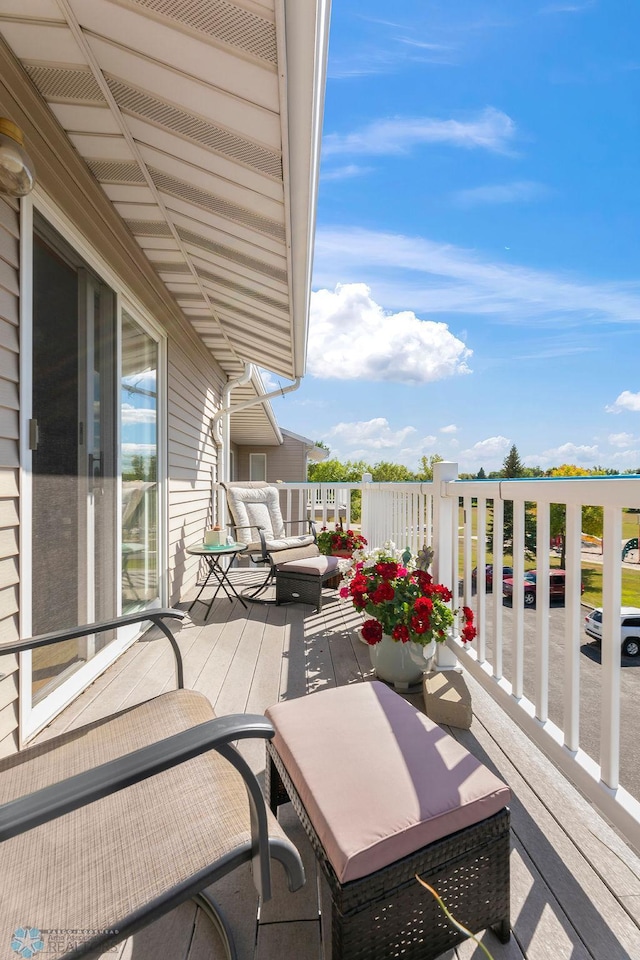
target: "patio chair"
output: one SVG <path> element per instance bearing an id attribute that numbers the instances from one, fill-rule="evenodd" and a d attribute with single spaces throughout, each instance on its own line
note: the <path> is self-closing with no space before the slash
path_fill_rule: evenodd
<path id="1" fill-rule="evenodd" d="M 190 898 L 195 898 L 218 929 L 230 957 L 234 956 L 233 943 L 206 887 L 243 863 L 251 861 L 255 886 L 265 901 L 271 896 L 270 857 L 282 862 L 292 891 L 305 883 L 300 857 L 267 809 L 257 779 L 232 742 L 251 737 L 269 739 L 275 731 L 264 716 L 242 714 L 216 718 L 206 697 L 183 688 L 183 669 L 177 642 L 165 620 L 182 620 L 184 612 L 165 608 L 128 615 L 106 622 L 53 633 L 0 647 L 2 653 L 15 653 L 148 620 L 155 624 L 169 640 L 176 656 L 178 689 L 55 737 L 0 760 L 0 911 L 8 947 L 13 931 L 16 956 L 34 956 L 40 949 L 47 958 L 96 956 Z"/>
<path id="2" fill-rule="evenodd" d="M 276 602 L 264 600 L 260 597 L 271 584 L 275 576 L 277 566 L 289 561 L 302 560 L 318 556 L 320 552 L 317 546 L 315 527 L 312 519 L 284 521 L 281 512 L 278 488 L 263 481 L 223 483 L 232 520 L 229 526 L 238 542 L 245 544 L 247 553 L 253 563 L 267 567 L 266 578 L 256 587 L 241 592 L 246 599 L 262 602 Z M 287 528 L 302 523 L 307 527 L 307 533 L 287 534 Z"/>

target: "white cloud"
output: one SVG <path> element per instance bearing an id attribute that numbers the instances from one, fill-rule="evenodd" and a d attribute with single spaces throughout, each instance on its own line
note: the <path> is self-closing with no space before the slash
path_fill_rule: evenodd
<path id="1" fill-rule="evenodd" d="M 569 442 L 557 447 L 546 450 L 541 454 L 525 456 L 524 461 L 526 465 L 538 465 L 542 467 L 552 467 L 564 464 L 570 464 L 578 466 L 593 466 L 598 463 L 600 456 L 598 445 L 579 445 Z"/>
<path id="2" fill-rule="evenodd" d="M 349 164 L 344 166 L 331 169 L 322 169 L 321 177 L 322 181 L 337 181 L 356 177 L 368 174 L 372 168 L 361 166 L 354 164 Z"/>
<path id="3" fill-rule="evenodd" d="M 445 120 L 429 117 L 405 118 L 392 118 L 377 120 L 359 130 L 344 135 L 335 133 L 326 135 L 323 140 L 323 155 L 328 156 L 340 154 L 379 155 L 396 155 L 406 153 L 415 146 L 427 143 L 447 143 L 453 146 L 469 149 L 480 148 L 499 153 L 506 153 L 515 135 L 515 124 L 507 114 L 488 106 L 474 118 L 465 121 L 451 119 Z"/>
<path id="4" fill-rule="evenodd" d="M 349 380 L 392 381 L 419 383 L 433 382 L 458 374 L 471 373 L 466 361 L 472 353 L 463 342 L 453 335 L 446 324 L 420 319 L 410 310 L 388 315 L 371 297 L 369 287 L 362 283 L 337 284 L 334 292 L 324 289 L 312 293 L 308 354 L 308 369 L 313 376 Z"/>
<path id="5" fill-rule="evenodd" d="M 640 412 L 640 393 L 633 393 L 629 391 L 623 391 L 617 398 L 614 404 L 605 407 L 605 411 L 611 413 L 619 413 L 625 410 L 635 412 Z"/>
<path id="6" fill-rule="evenodd" d="M 135 455 L 154 456 L 157 454 L 157 447 L 155 444 L 137 443 L 122 443 L 122 452 L 123 456 L 128 457 Z"/>
<path id="7" fill-rule="evenodd" d="M 583 0 L 583 2 L 563 2 L 551 3 L 541 8 L 540 12 L 544 14 L 570 13 L 581 13 L 594 6 L 595 0 Z"/>
<path id="8" fill-rule="evenodd" d="M 640 464 L 640 449 L 628 449 L 630 450 L 619 451 L 612 455 L 610 459 L 616 464 L 619 464 L 621 468 L 626 467 L 637 468 Z"/>
<path id="9" fill-rule="evenodd" d="M 640 321 L 640 286 L 635 283 L 595 283 L 576 276 L 546 272 L 482 258 L 476 252 L 419 237 L 410 237 L 352 227 L 319 229 L 316 235 L 314 281 L 317 286 L 331 287 L 339 280 L 363 280 L 375 283 L 376 296 L 396 309 L 408 308 L 433 313 L 455 312 L 493 317 L 509 323 L 552 322 L 556 329 L 559 318 L 583 325 L 595 321 Z"/>
<path id="10" fill-rule="evenodd" d="M 279 388 L 280 384 L 273 373 L 259 366 L 258 371 L 266 393 L 271 392 Z"/>
<path id="11" fill-rule="evenodd" d="M 633 434 L 621 432 L 623 433 L 611 434 L 607 437 L 608 441 L 612 446 L 621 447 L 628 447 L 636 441 Z"/>
<path id="12" fill-rule="evenodd" d="M 482 466 L 486 470 L 500 470 L 506 454 L 513 442 L 505 437 L 498 436 L 496 437 L 489 437 L 485 440 L 479 440 L 473 446 L 459 452 L 458 457 L 458 467 L 464 472 L 477 472 Z"/>
<path id="13" fill-rule="evenodd" d="M 458 431 L 458 427 L 454 424 L 451 424 L 440 428 L 440 433 L 453 434 Z"/>
<path id="14" fill-rule="evenodd" d="M 415 427 L 407 426 L 397 430 L 392 430 L 386 418 L 374 418 L 368 421 L 348 422 L 340 422 L 322 437 L 348 447 L 358 447 L 357 454 L 362 457 L 373 451 L 389 450 L 400 446 L 407 441 L 408 437 L 417 432 Z M 356 455 L 353 451 L 351 456 Z"/>
<path id="15" fill-rule="evenodd" d="M 129 404 L 121 404 L 121 417 L 122 423 L 127 425 L 140 424 L 156 424 L 156 409 L 142 408 L 135 407 Z"/>
<path id="16" fill-rule="evenodd" d="M 452 195 L 454 200 L 459 205 L 467 207 L 484 204 L 504 204 L 530 202 L 541 199 L 549 195 L 550 191 L 545 185 L 531 181 L 516 181 L 509 183 L 480 186 L 473 188 L 458 191 Z"/>
<path id="17" fill-rule="evenodd" d="M 492 459 L 496 457 L 503 457 L 511 446 L 512 442 L 511 440 L 502 436 L 495 436 L 475 443 L 472 447 L 460 452 L 460 457 L 467 461 L 480 462 Z"/>

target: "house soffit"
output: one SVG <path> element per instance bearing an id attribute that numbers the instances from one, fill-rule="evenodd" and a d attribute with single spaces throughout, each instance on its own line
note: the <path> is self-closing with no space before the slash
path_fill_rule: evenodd
<path id="1" fill-rule="evenodd" d="M 308 86 L 308 132 L 318 131 L 320 108 L 313 106 L 323 69 L 316 54 L 316 16 L 298 19 L 302 7 L 315 10 L 317 0 L 296 0 L 296 31 L 285 27 L 286 0 L 57 0 L 4 0 L 0 14 L 0 31 L 185 316 L 226 373 L 234 377 L 247 360 L 291 379 L 304 371 L 315 181 L 308 177 L 309 189 L 291 196 L 292 132 L 287 92 L 295 80 Z M 304 76 L 287 74 L 287 43 L 307 45 L 313 63 Z M 292 229 L 296 214 L 307 218 L 307 249 L 291 257 Z"/>

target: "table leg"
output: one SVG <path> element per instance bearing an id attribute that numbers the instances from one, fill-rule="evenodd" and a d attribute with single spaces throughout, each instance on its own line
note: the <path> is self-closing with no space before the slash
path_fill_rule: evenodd
<path id="1" fill-rule="evenodd" d="M 209 568 L 207 576 L 197 596 L 189 607 L 189 612 L 199 599 L 203 591 L 209 584 L 213 576 L 217 582 L 217 586 L 213 595 L 209 603 L 205 620 L 209 617 L 214 602 L 221 588 L 223 589 L 228 599 L 232 601 L 235 599 L 239 600 L 243 607 L 247 610 L 247 606 L 244 600 L 237 592 L 233 584 L 229 579 L 225 570 L 220 565 L 220 558 L 213 556 L 204 556 Z"/>

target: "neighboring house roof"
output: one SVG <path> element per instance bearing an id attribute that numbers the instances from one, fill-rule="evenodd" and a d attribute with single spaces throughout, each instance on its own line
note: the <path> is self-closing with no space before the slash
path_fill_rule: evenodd
<path id="1" fill-rule="evenodd" d="M 282 444 L 282 434 L 269 399 L 238 412 L 231 411 L 230 426 L 231 441 L 240 445 L 267 446 Z M 234 388 L 232 396 L 232 405 L 239 405 L 258 396 L 264 395 L 267 391 L 258 370 L 253 368 L 251 380 L 245 385 Z"/>
<path id="2" fill-rule="evenodd" d="M 203 4 L 164 0 L 67 0 L 60 4 L 46 1 L 35 6 L 11 4 L 11 13 L 0 17 L 0 32 L 145 253 L 156 272 L 229 378 L 238 376 L 248 360 L 290 379 L 304 374 L 328 26 L 328 0 L 261 0 L 250 7 L 223 0 Z"/>
<path id="3" fill-rule="evenodd" d="M 307 447 L 307 457 L 315 462 L 319 462 L 325 459 L 328 455 L 328 451 L 325 449 L 316 445 L 313 441 L 305 437 L 280 427 L 283 436 L 292 438 L 306 445 Z"/>

